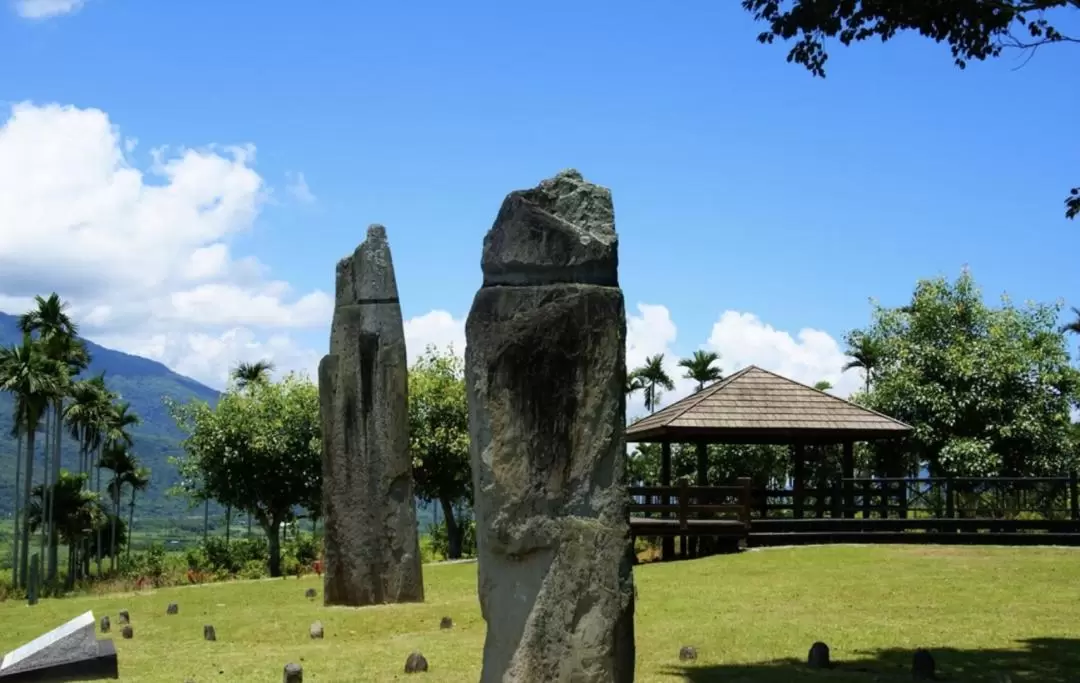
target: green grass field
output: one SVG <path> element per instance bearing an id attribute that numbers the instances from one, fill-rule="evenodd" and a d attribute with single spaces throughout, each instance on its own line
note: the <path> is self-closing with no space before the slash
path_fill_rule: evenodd
<path id="1" fill-rule="evenodd" d="M 639 566 L 634 572 L 639 591 L 636 620 L 637 681 L 784 683 L 791 680 L 906 681 L 912 652 L 921 646 L 932 650 L 947 681 L 1062 683 L 1080 678 L 1080 551 L 1044 548 L 870 547 L 835 546 L 769 550 L 680 562 Z M 115 633 L 123 681 L 138 683 L 194 681 L 281 681 L 281 670 L 289 660 L 303 664 L 305 683 L 402 681 L 404 660 L 413 649 L 422 651 L 432 666 L 424 681 L 478 681 L 485 628 L 476 601 L 476 565 L 426 565 L 426 604 L 355 609 L 327 608 L 303 598 L 306 587 L 322 588 L 315 577 L 200 585 L 145 593 L 47 600 L 32 608 L 21 602 L 0 603 L 0 651 L 6 651 L 86 610 L 114 618 L 119 609 L 130 609 L 136 637 L 128 642 Z M 831 672 L 811 671 L 800 665 L 814 640 L 828 642 L 838 666 Z M 690 666 L 680 664 L 677 654 L 682 645 L 696 646 L 700 658 Z M 325 640 L 310 641 L 307 629 L 317 619 L 325 624 Z M 219 641 L 202 641 L 202 625 L 214 624 Z M 443 615 L 455 619 L 452 631 L 438 629 Z M 178 602 L 180 615 L 165 616 L 167 603 Z"/>

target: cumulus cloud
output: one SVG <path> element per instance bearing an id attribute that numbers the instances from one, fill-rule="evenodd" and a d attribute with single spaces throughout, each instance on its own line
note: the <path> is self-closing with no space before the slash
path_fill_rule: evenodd
<path id="1" fill-rule="evenodd" d="M 315 202 L 316 198 L 305 179 L 303 173 L 290 172 L 286 172 L 286 191 L 289 196 L 298 202 L 307 204 Z"/>
<path id="2" fill-rule="evenodd" d="M 754 365 L 811 386 L 821 380 L 828 380 L 833 386 L 829 393 L 845 398 L 861 386 L 862 378 L 855 371 L 841 372 L 848 359 L 837 340 L 824 331 L 811 328 L 802 328 L 795 335 L 763 323 L 755 314 L 728 310 L 723 312 L 713 327 L 706 346 L 721 354 L 725 373 L 729 374 L 748 365 Z"/>
<path id="3" fill-rule="evenodd" d="M 463 356 L 465 348 L 465 318 L 454 318 L 452 314 L 444 310 L 433 310 L 428 313 L 408 319 L 404 323 L 404 329 L 408 359 L 410 365 L 432 345 L 442 351 L 452 347 L 456 355 Z"/>
<path id="4" fill-rule="evenodd" d="M 14 0 L 13 4 L 16 12 L 19 16 L 29 19 L 46 19 L 75 12 L 85 4 L 85 0 Z"/>
<path id="5" fill-rule="evenodd" d="M 678 366 L 679 355 L 673 350 L 677 337 L 677 328 L 667 308 L 661 305 L 638 303 L 637 314 L 627 314 L 627 343 L 626 360 L 628 369 L 632 370 L 644 364 L 646 358 L 663 353 L 663 367 L 675 386 L 673 391 L 662 391 L 657 408 L 667 405 L 692 393 L 696 387 L 696 383 L 684 377 L 684 370 Z M 643 392 L 636 392 L 627 399 L 627 418 L 632 419 L 646 414 Z"/>
<path id="6" fill-rule="evenodd" d="M 313 356 L 280 331 L 325 326 L 331 317 L 333 299 L 323 291 L 295 292 L 284 282 L 267 279 L 267 269 L 253 257 L 232 255 L 229 243 L 234 236 L 252 230 L 266 197 L 265 183 L 254 167 L 255 149 L 250 145 L 154 149 L 146 169 L 133 162 L 134 139 L 125 139 L 103 111 L 69 106 L 17 104 L 0 129 L 0 309 L 18 314 L 27 308 L 33 295 L 56 291 L 70 301 L 87 337 L 111 347 L 156 359 L 192 377 L 220 387 L 222 375 L 237 361 L 268 357 L 284 369 L 311 370 Z"/>

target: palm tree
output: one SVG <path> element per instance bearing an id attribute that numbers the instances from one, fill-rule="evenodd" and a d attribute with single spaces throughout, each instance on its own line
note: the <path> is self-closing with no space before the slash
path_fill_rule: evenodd
<path id="1" fill-rule="evenodd" d="M 640 377 L 631 372 L 626 374 L 626 381 L 625 392 L 628 397 L 640 390 L 644 389 L 644 383 Z"/>
<path id="2" fill-rule="evenodd" d="M 5 359 L 3 374 L 0 378 L 0 390 L 12 393 L 15 398 L 15 419 L 17 425 L 21 425 L 26 443 L 26 466 L 23 475 L 22 501 L 26 506 L 31 498 L 36 435 L 42 418 L 57 389 L 57 364 L 45 355 L 40 347 L 28 334 L 24 334 L 21 345 L 10 347 L 4 354 Z M 22 522 L 17 580 L 20 587 L 25 587 L 28 577 L 30 528 L 28 516 Z"/>
<path id="3" fill-rule="evenodd" d="M 677 365 L 686 369 L 685 377 L 698 383 L 697 391 L 701 391 L 707 384 L 721 380 L 723 377 L 721 368 L 712 365 L 720 360 L 720 354 L 708 351 L 696 350 L 690 358 L 681 359 Z"/>
<path id="4" fill-rule="evenodd" d="M 115 545 L 116 535 L 115 524 L 120 512 L 122 488 L 126 480 L 136 469 L 136 464 L 132 455 L 125 445 L 110 442 L 104 449 L 97 467 L 110 470 L 113 475 L 106 488 L 113 505 L 112 516 L 113 526 L 112 530 L 113 538 L 113 545 L 110 556 L 110 565 L 112 569 L 116 569 L 116 549 Z"/>
<path id="5" fill-rule="evenodd" d="M 1062 331 L 1080 335 L 1080 308 L 1072 307 L 1072 312 L 1075 317 L 1075 319 L 1069 323 L 1062 327 Z"/>
<path id="6" fill-rule="evenodd" d="M 129 505 L 129 516 L 127 528 L 127 541 L 126 558 L 130 561 L 134 512 L 136 505 L 136 493 L 147 489 L 150 482 L 150 468 L 142 467 L 136 457 L 132 455 L 131 459 L 133 468 L 124 475 L 121 483 L 129 486 L 131 491 L 131 499 Z M 117 547 L 113 538 L 113 548 Z"/>
<path id="7" fill-rule="evenodd" d="M 645 359 L 645 364 L 632 372 L 633 376 L 639 378 L 643 385 L 645 401 L 645 406 L 652 414 L 658 404 L 661 397 L 661 389 L 670 391 L 674 389 L 674 383 L 663 368 L 664 354 L 658 354 Z"/>
<path id="8" fill-rule="evenodd" d="M 44 501 L 47 497 L 53 501 L 57 536 L 66 543 L 71 551 L 69 555 L 69 570 L 67 583 L 70 588 L 75 579 L 74 562 L 76 558 L 75 550 L 92 531 L 101 527 L 106 517 L 97 493 L 85 489 L 87 474 L 73 474 L 66 471 L 61 472 L 57 482 L 51 486 L 53 492 L 47 493 L 45 484 L 38 484 L 33 490 L 27 516 L 29 527 L 35 530 L 44 524 Z"/>
<path id="9" fill-rule="evenodd" d="M 252 363 L 240 362 L 231 372 L 231 377 L 236 383 L 238 388 L 243 390 L 256 384 L 268 382 L 270 378 L 270 374 L 274 369 L 274 364 L 266 360 L 262 360 Z"/>
<path id="10" fill-rule="evenodd" d="M 70 434 L 80 445 L 80 471 L 89 472 L 91 463 L 99 460 L 107 426 L 112 412 L 112 396 L 106 386 L 103 374 L 84 380 L 75 382 L 70 391 L 71 401 L 64 414 Z M 101 534 L 97 533 L 97 572 L 101 574 Z M 97 483 L 92 487 L 101 495 L 101 473 L 98 467 L 97 474 Z"/>
<path id="11" fill-rule="evenodd" d="M 841 370 L 845 372 L 850 369 L 859 368 L 864 371 L 866 393 L 869 393 L 873 374 L 879 368 L 882 358 L 882 348 L 876 339 L 865 334 L 859 334 L 849 339 L 849 347 L 846 354 L 852 358 Z"/>
<path id="12" fill-rule="evenodd" d="M 47 356 L 58 363 L 65 371 L 58 374 L 58 385 L 51 401 L 51 411 L 46 412 L 46 452 L 52 451 L 46 456 L 46 479 L 54 485 L 58 482 L 61 456 L 63 400 L 70 380 L 88 365 L 89 358 L 84 345 L 77 338 L 78 328 L 67 313 L 68 305 L 54 292 L 46 298 L 39 295 L 35 297 L 36 307 L 21 316 L 17 322 L 24 335 L 36 335 Z M 57 554 L 59 541 L 53 529 L 53 503 L 48 499 L 43 527 L 48 538 L 48 557 L 46 573 L 47 581 L 55 580 L 57 573 Z M 52 486 L 45 490 L 46 496 L 51 496 Z"/>
<path id="13" fill-rule="evenodd" d="M 22 439 L 23 435 L 22 422 L 16 410 L 12 420 L 12 428 L 10 436 L 17 439 L 15 479 L 15 493 L 12 538 L 12 568 L 17 574 L 19 551 L 18 535 L 20 518 L 22 510 L 21 505 L 21 497 L 18 484 L 21 478 L 22 458 Z M 15 360 L 14 347 L 0 347 L 0 384 L 5 383 L 5 378 L 13 374 Z"/>

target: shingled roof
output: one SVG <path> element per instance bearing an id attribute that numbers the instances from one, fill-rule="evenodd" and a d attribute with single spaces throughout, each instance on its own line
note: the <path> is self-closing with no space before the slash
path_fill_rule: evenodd
<path id="1" fill-rule="evenodd" d="M 683 441 L 708 441 L 716 443 L 771 443 L 863 441 L 904 436 L 912 430 L 910 426 L 884 415 L 755 366 L 749 366 L 712 385 L 630 425 L 625 432 L 628 442 Z"/>

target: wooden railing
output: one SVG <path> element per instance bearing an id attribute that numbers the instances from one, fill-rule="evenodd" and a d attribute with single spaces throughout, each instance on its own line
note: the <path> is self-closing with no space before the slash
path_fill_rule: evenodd
<path id="1" fill-rule="evenodd" d="M 644 515 L 657 515 L 662 519 L 673 520 L 679 532 L 685 534 L 689 532 L 700 522 L 702 527 L 712 526 L 718 521 L 730 523 L 735 520 L 717 520 L 717 515 L 732 515 L 740 522 L 749 527 L 751 514 L 751 483 L 749 478 L 740 478 L 734 485 L 716 486 L 692 486 L 685 482 L 674 486 L 629 487 L 630 500 L 629 509 L 632 525 L 635 520 L 650 519 Z M 718 503 L 714 501 L 732 499 L 736 502 Z M 703 528 L 701 533 L 711 533 Z"/>
<path id="2" fill-rule="evenodd" d="M 850 519 L 1011 519 L 1033 515 L 1041 519 L 1080 521 L 1080 486 L 1077 474 L 1062 477 L 915 478 L 837 479 L 831 485 L 790 489 L 755 489 L 752 493 L 752 507 L 755 519 L 845 518 Z"/>

